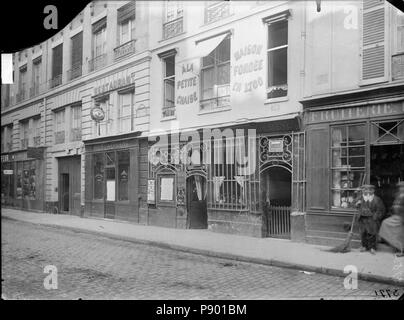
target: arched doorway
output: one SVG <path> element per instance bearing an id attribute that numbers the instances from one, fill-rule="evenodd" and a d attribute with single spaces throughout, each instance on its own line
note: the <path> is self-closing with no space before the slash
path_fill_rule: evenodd
<path id="1" fill-rule="evenodd" d="M 192 175 L 187 178 L 187 184 L 186 188 L 187 192 L 187 202 L 188 220 L 188 224 L 189 228 L 194 229 L 206 229 L 208 225 L 207 208 L 207 188 L 206 177 L 202 175 Z"/>
<path id="2" fill-rule="evenodd" d="M 290 217 L 291 205 L 292 183 L 292 172 L 283 166 L 268 166 L 261 174 L 261 182 L 263 210 L 266 224 L 267 236 L 281 238 L 290 238 Z"/>

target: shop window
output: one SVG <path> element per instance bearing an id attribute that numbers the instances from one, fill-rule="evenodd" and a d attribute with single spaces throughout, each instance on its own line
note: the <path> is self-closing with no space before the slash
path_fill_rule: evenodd
<path id="1" fill-rule="evenodd" d="M 54 112 L 54 130 L 55 140 L 55 144 L 60 144 L 65 142 L 65 109 L 62 109 Z"/>
<path id="2" fill-rule="evenodd" d="M 103 200 L 104 198 L 104 171 L 105 167 L 104 162 L 104 155 L 103 153 L 93 154 L 93 167 L 94 173 L 93 177 L 94 181 L 93 187 L 94 193 L 94 197 L 92 197 L 96 200 Z"/>
<path id="3" fill-rule="evenodd" d="M 21 162 L 17 162 L 16 165 L 16 199 L 22 199 L 23 189 L 23 163 Z"/>
<path id="4" fill-rule="evenodd" d="M 82 109 L 81 105 L 74 105 L 76 106 L 72 106 L 70 110 L 71 124 L 70 137 L 70 141 L 81 141 L 81 129 L 82 113 Z"/>
<path id="5" fill-rule="evenodd" d="M 332 141 L 331 152 L 332 188 L 332 208 L 355 208 L 355 200 L 358 195 L 357 191 L 364 182 L 366 169 L 365 158 L 365 125 L 350 125 L 348 126 L 339 126 L 331 128 L 331 139 Z"/>
<path id="6" fill-rule="evenodd" d="M 208 181 L 212 194 L 207 198 L 211 200 L 209 207 L 214 209 L 233 210 L 244 210 L 248 208 L 247 196 L 248 176 L 242 174 L 237 166 L 237 157 L 243 154 L 244 148 L 243 148 L 248 142 L 242 138 L 233 139 L 233 138 L 214 140 L 212 143 L 211 163 L 212 163 L 209 173 Z"/>
<path id="7" fill-rule="evenodd" d="M 164 84 L 164 100 L 162 114 L 163 117 L 169 117 L 175 115 L 175 55 L 171 55 L 163 59 L 164 69 L 164 76 L 163 80 Z"/>
<path id="8" fill-rule="evenodd" d="M 385 144 L 389 143 L 393 144 L 400 143 L 404 143 L 404 118 L 396 121 L 378 122 L 371 122 L 371 144 Z"/>
<path id="9" fill-rule="evenodd" d="M 120 131 L 123 132 L 129 132 L 134 130 L 134 117 L 135 113 L 134 106 L 134 91 L 129 91 L 131 92 L 127 92 L 120 94 L 119 95 L 119 113 Z"/>
<path id="10" fill-rule="evenodd" d="M 230 107 L 230 36 L 228 36 L 207 56 L 202 58 L 201 83 L 201 90 L 202 98 L 200 107 L 201 111 L 226 107 Z"/>
<path id="11" fill-rule="evenodd" d="M 129 151 L 125 150 L 127 151 L 121 151 L 117 152 L 118 162 L 118 200 L 121 201 L 125 201 L 129 199 L 128 196 L 128 184 L 129 176 L 130 164 L 130 160 Z"/>
<path id="12" fill-rule="evenodd" d="M 288 92 L 288 81 L 287 77 L 288 67 L 287 63 L 288 57 L 288 20 L 283 20 L 268 24 L 268 37 L 267 60 L 267 65 L 268 69 L 267 72 L 268 76 L 267 93 L 267 99 L 282 97 L 287 96 Z"/>

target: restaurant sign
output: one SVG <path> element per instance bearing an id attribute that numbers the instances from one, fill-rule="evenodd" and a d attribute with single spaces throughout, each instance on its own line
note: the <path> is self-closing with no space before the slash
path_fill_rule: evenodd
<path id="1" fill-rule="evenodd" d="M 355 119 L 361 119 L 375 117 L 379 116 L 396 115 L 400 115 L 404 114 L 404 102 L 395 102 L 389 103 L 375 104 L 367 106 L 347 107 L 343 108 L 311 111 L 306 114 L 306 123 L 313 123 L 335 121 L 339 121 Z"/>
<path id="2" fill-rule="evenodd" d="M 135 83 L 135 73 L 133 72 L 130 74 L 113 80 L 111 79 L 110 81 L 106 81 L 100 85 L 96 86 L 94 89 L 94 96 L 100 95 L 104 93 L 106 93 L 110 91 L 119 89 L 124 87 L 129 86 Z"/>

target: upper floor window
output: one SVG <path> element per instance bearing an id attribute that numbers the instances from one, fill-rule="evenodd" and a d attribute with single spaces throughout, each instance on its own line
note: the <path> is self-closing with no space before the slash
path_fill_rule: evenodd
<path id="1" fill-rule="evenodd" d="M 39 116 L 37 117 L 35 117 L 32 122 L 32 128 L 31 132 L 32 140 L 34 146 L 39 146 L 40 144 L 40 128 L 41 130 L 40 124 L 41 120 Z"/>
<path id="2" fill-rule="evenodd" d="M 80 103 L 79 105 L 77 105 L 71 106 L 70 111 L 70 122 L 71 126 L 70 135 L 70 141 L 79 141 L 81 140 L 82 118 L 82 107 Z"/>
<path id="3" fill-rule="evenodd" d="M 207 23 L 214 22 L 229 16 L 230 14 L 230 2 L 225 0 L 226 1 L 208 1 L 206 2 L 205 11 L 205 23 Z"/>
<path id="4" fill-rule="evenodd" d="M 267 99 L 287 96 L 288 92 L 288 81 L 287 77 L 288 69 L 288 20 L 284 19 L 268 23 L 268 36 L 267 59 L 268 72 L 267 85 Z"/>
<path id="5" fill-rule="evenodd" d="M 19 91 L 17 95 L 17 98 L 18 102 L 23 100 L 25 98 L 27 75 L 27 66 L 25 65 L 19 69 Z"/>
<path id="6" fill-rule="evenodd" d="M 107 22 L 106 18 L 103 18 L 92 25 L 93 31 L 92 55 L 93 59 L 90 62 L 90 72 L 106 65 L 107 58 L 106 55 L 106 30 Z"/>
<path id="7" fill-rule="evenodd" d="M 177 35 L 183 32 L 183 5 L 182 1 L 166 1 L 165 12 L 165 19 L 163 27 L 163 39 L 167 39 Z"/>
<path id="8" fill-rule="evenodd" d="M 200 106 L 201 110 L 206 110 L 226 107 L 230 107 L 230 36 L 228 36 L 207 56 L 202 58 L 201 79 L 201 104 Z"/>
<path id="9" fill-rule="evenodd" d="M 54 128 L 55 140 L 55 144 L 59 144 L 65 142 L 65 115 L 65 109 L 62 109 L 54 112 Z"/>
<path id="10" fill-rule="evenodd" d="M 41 78 L 41 70 L 42 58 L 41 56 L 33 60 L 32 71 L 32 84 L 30 92 L 30 96 L 32 97 L 38 94 L 39 93 L 39 89 Z"/>
<path id="11" fill-rule="evenodd" d="M 51 85 L 50 83 L 51 88 L 60 85 L 62 82 L 63 61 L 63 44 L 61 44 L 53 48 L 52 53 L 52 72 Z"/>
<path id="12" fill-rule="evenodd" d="M 2 146 L 1 152 L 8 152 L 12 150 L 12 140 L 13 124 L 8 124 L 10 125 L 3 126 L 1 129 L 1 138 L 2 143 L 1 148 Z"/>
<path id="13" fill-rule="evenodd" d="M 162 114 L 163 117 L 169 117 L 175 115 L 175 53 L 164 58 L 163 59 L 163 69 L 164 75 L 163 79 L 164 85 L 164 98 Z"/>
<path id="14" fill-rule="evenodd" d="M 22 149 L 26 149 L 28 147 L 29 133 L 29 120 L 22 120 L 24 121 L 20 121 L 20 135 L 21 147 Z"/>
<path id="15" fill-rule="evenodd" d="M 134 98 L 134 91 L 132 90 L 127 92 L 121 93 L 119 95 L 119 113 L 120 131 L 123 132 L 129 132 L 134 130 L 134 122 L 135 114 L 134 105 L 135 107 Z"/>
<path id="16" fill-rule="evenodd" d="M 112 125 L 113 121 L 112 112 L 112 108 L 110 105 L 109 96 L 106 96 L 99 100 L 96 100 L 95 103 L 98 107 L 102 109 L 104 113 L 104 119 L 101 121 L 96 123 L 96 135 L 99 136 L 105 136 L 112 133 Z"/>
<path id="17" fill-rule="evenodd" d="M 392 79 L 395 80 L 400 79 L 404 79 L 404 13 L 397 9 L 394 9 L 393 27 L 394 28 L 393 32 L 394 36 L 392 63 Z"/>
<path id="18" fill-rule="evenodd" d="M 69 72 L 68 71 L 68 76 L 69 80 L 75 79 L 76 78 L 82 75 L 82 70 L 83 48 L 83 33 L 79 32 L 71 38 L 71 68 Z"/>
<path id="19" fill-rule="evenodd" d="M 131 0 L 130 2 L 118 9 L 118 32 L 118 41 L 119 45 L 124 44 L 134 39 L 135 27 L 136 2 Z"/>

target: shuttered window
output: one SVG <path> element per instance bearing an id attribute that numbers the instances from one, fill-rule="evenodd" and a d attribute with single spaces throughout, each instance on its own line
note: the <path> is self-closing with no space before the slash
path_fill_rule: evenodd
<path id="1" fill-rule="evenodd" d="M 386 19 L 385 0 L 363 0 L 362 23 L 362 75 L 362 84 L 368 84 L 375 83 L 387 80 L 386 71 L 386 57 L 385 50 L 386 50 L 385 37 Z"/>
<path id="2" fill-rule="evenodd" d="M 53 48 L 52 70 L 52 78 L 54 79 L 61 75 L 62 74 L 63 56 L 63 44 L 61 44 Z"/>
<path id="3" fill-rule="evenodd" d="M 130 2 L 118 9 L 118 24 L 122 24 L 127 20 L 134 19 L 135 17 L 136 2 L 134 1 L 130 1 Z"/>

